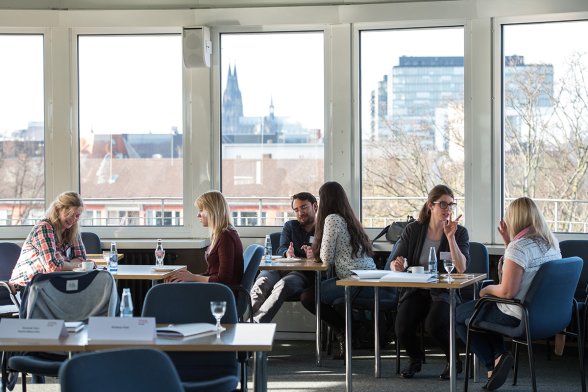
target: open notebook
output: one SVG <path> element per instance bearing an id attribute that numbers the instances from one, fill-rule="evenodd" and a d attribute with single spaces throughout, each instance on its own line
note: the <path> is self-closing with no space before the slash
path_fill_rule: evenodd
<path id="1" fill-rule="evenodd" d="M 158 336 L 165 337 L 182 337 L 193 336 L 197 335 L 202 336 L 216 333 L 217 331 L 215 324 L 203 323 L 189 323 L 185 324 L 171 324 L 167 326 L 163 327 L 158 327 L 156 330 Z"/>
<path id="2" fill-rule="evenodd" d="M 359 279 L 378 279 L 382 281 L 412 282 L 434 282 L 438 281 L 437 275 L 425 274 L 421 274 L 402 272 L 398 272 L 387 270 L 352 270 L 352 277 Z"/>

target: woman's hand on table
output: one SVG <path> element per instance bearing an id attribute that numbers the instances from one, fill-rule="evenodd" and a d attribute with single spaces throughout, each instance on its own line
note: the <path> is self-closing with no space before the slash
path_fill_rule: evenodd
<path id="1" fill-rule="evenodd" d="M 391 270 L 394 271 L 401 272 L 405 270 L 405 263 L 406 261 L 404 257 L 400 256 L 398 256 L 391 264 Z"/>
<path id="2" fill-rule="evenodd" d="M 194 275 L 192 273 L 185 269 L 179 269 L 174 271 L 166 278 L 163 280 L 167 283 L 174 282 L 180 282 L 193 281 L 193 279 Z"/>

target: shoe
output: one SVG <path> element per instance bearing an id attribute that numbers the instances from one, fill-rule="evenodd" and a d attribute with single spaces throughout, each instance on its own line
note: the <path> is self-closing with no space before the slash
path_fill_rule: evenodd
<path id="1" fill-rule="evenodd" d="M 402 370 L 400 374 L 402 378 L 413 378 L 415 374 L 421 371 L 422 363 L 419 361 L 413 362 L 411 361 L 408 366 L 404 369 Z"/>
<path id="2" fill-rule="evenodd" d="M 507 379 L 509 372 L 513 365 L 514 361 L 513 357 L 510 353 L 506 352 L 501 357 L 498 363 L 493 370 L 492 375 L 488 381 L 487 385 L 487 390 L 492 391 L 497 389 L 501 387 Z"/>
<path id="3" fill-rule="evenodd" d="M 442 380 L 449 380 L 450 378 L 450 365 L 451 364 L 447 363 L 444 370 L 443 371 L 440 375 L 439 378 Z M 463 370 L 462 360 L 458 360 L 456 366 L 457 374 L 461 374 Z"/>
<path id="4" fill-rule="evenodd" d="M 336 340 L 334 347 L 334 351 L 335 351 L 332 358 L 335 360 L 344 360 L 345 358 L 345 336 L 343 335 L 337 335 Z"/>

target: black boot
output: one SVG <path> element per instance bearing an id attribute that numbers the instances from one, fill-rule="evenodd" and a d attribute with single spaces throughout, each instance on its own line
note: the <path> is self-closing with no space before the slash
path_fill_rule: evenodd
<path id="1" fill-rule="evenodd" d="M 411 361 L 407 367 L 401 371 L 401 377 L 406 378 L 413 378 L 415 374 L 421 371 L 422 363 L 420 360 L 415 361 L 411 360 Z"/>

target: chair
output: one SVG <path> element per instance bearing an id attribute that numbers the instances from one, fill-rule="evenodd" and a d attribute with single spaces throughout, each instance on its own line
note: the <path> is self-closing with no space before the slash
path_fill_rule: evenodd
<path id="1" fill-rule="evenodd" d="M 86 253 L 91 254 L 102 254 L 102 249 L 100 237 L 96 234 L 92 232 L 82 232 L 81 235 L 82 241 L 86 250 Z"/>
<path id="2" fill-rule="evenodd" d="M 513 385 L 516 385 L 518 369 L 519 344 L 527 344 L 533 392 L 537 390 L 532 345 L 533 340 L 544 339 L 564 330 L 570 322 L 573 316 L 579 323 L 579 313 L 574 295 L 582 267 L 582 260 L 577 256 L 544 263 L 538 270 L 526 295 L 522 300 L 485 297 L 480 299 L 468 324 L 466 350 L 467 360 L 470 357 L 470 344 L 471 332 L 492 332 L 501 334 L 512 338 L 514 345 L 515 365 L 514 370 Z M 486 321 L 478 317 L 484 305 L 491 302 L 512 304 L 520 307 L 523 312 L 523 318 L 517 327 L 508 327 Z M 585 391 L 585 379 L 583 359 L 583 349 L 580 342 L 578 346 L 582 390 Z M 469 360 L 466 361 L 464 391 L 467 391 L 468 383 Z"/>
<path id="3" fill-rule="evenodd" d="M 147 292 L 142 309 L 142 317 L 155 317 L 157 323 L 193 323 L 197 322 L 216 323 L 210 311 L 210 300 L 216 300 L 227 301 L 226 312 L 222 320 L 223 323 L 238 323 L 238 316 L 234 296 L 231 290 L 225 285 L 218 283 L 205 283 L 181 282 L 175 283 L 161 284 L 154 286 Z M 237 376 L 238 370 L 237 355 L 233 352 L 170 352 L 169 356 L 174 364 L 186 391 L 199 391 L 206 390 L 222 392 L 223 391 L 234 391 L 239 381 Z"/>
<path id="4" fill-rule="evenodd" d="M 261 245 L 253 244 L 247 247 L 244 252 L 244 274 L 240 285 L 230 287 L 237 292 L 237 296 L 236 300 L 237 304 L 237 310 L 239 317 L 239 321 L 242 322 L 249 316 L 250 322 L 253 322 L 251 311 L 252 306 L 251 301 L 250 292 L 256 277 L 262 257 L 263 257 L 264 249 Z"/>
<path id="5" fill-rule="evenodd" d="M 272 251 L 273 255 L 278 255 L 277 251 L 280 245 L 281 233 L 282 232 L 272 232 L 274 233 L 270 233 L 270 239 L 272 247 Z"/>
<path id="6" fill-rule="evenodd" d="M 470 263 L 467 267 L 466 273 L 484 273 L 489 279 L 489 255 L 486 247 L 484 244 L 470 241 L 469 245 Z M 463 301 L 468 301 L 476 299 L 480 288 L 484 281 L 477 284 L 460 289 L 460 293 Z"/>
<path id="7" fill-rule="evenodd" d="M 59 372 L 61 392 L 101 392 L 105 391 L 116 392 L 125 392 L 139 389 L 143 392 L 183 392 L 184 390 L 176 370 L 168 356 L 164 353 L 156 350 L 139 348 L 133 349 L 115 350 L 80 354 L 65 362 Z M 109 369 L 102 372 L 98 369 Z"/>
<path id="8" fill-rule="evenodd" d="M 54 319 L 68 321 L 84 321 L 93 316 L 114 316 L 118 299 L 115 282 L 111 274 L 106 271 L 95 270 L 87 272 L 55 272 L 35 275 L 24 291 L 20 309 L 20 318 L 41 319 Z M 26 391 L 26 374 L 57 377 L 61 365 L 66 357 L 60 354 L 45 353 L 26 353 L 22 355 L 3 355 L 2 378 L 6 380 L 7 372 L 22 372 L 22 381 L 23 391 Z"/>
<path id="9" fill-rule="evenodd" d="M 20 304 L 18 298 L 12 291 L 7 282 L 11 277 L 12 272 L 18 260 L 22 248 L 16 244 L 8 242 L 4 242 L 0 244 L 0 317 L 10 317 L 16 313 L 17 315 Z"/>

